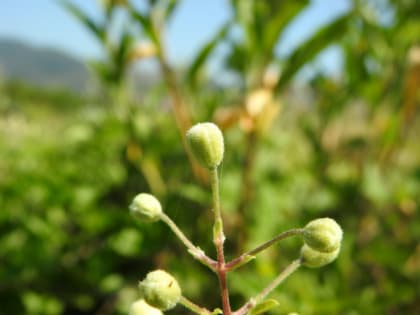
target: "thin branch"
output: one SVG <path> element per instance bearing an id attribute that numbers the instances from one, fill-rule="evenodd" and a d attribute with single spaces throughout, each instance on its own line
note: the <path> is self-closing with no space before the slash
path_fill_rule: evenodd
<path id="1" fill-rule="evenodd" d="M 246 260 L 255 255 L 266 249 L 274 244 L 279 241 L 295 235 L 300 235 L 303 233 L 304 229 L 299 228 L 297 229 L 292 229 L 281 233 L 276 236 L 272 239 L 247 252 L 244 253 L 240 256 L 234 259 L 227 263 L 226 262 L 226 267 L 229 271 L 234 269 L 240 265 Z"/>
<path id="2" fill-rule="evenodd" d="M 197 314 L 202 315 L 210 315 L 212 312 L 205 308 L 199 306 L 194 303 L 185 297 L 183 296 L 181 296 L 181 298 L 179 302 L 181 304 L 188 309 Z"/>
<path id="3" fill-rule="evenodd" d="M 256 306 L 264 299 L 290 275 L 295 271 L 301 266 L 301 259 L 296 259 L 285 268 L 267 287 L 262 290 L 259 294 L 252 298 L 239 309 L 231 315 L 243 315 L 245 314 Z"/>
<path id="4" fill-rule="evenodd" d="M 218 277 L 221 293 L 222 302 L 223 308 L 223 315 L 231 315 L 231 308 L 229 299 L 229 295 L 227 283 L 227 271 L 225 267 L 225 263 L 224 250 L 223 245 L 225 240 L 225 236 L 223 230 L 223 224 L 220 207 L 219 186 L 219 182 L 217 166 L 216 168 L 210 170 L 210 174 L 211 182 L 214 217 L 213 236 L 213 241 L 216 248 L 217 254 L 217 266 L 216 270 Z"/>
<path id="5" fill-rule="evenodd" d="M 178 227 L 163 211 L 160 215 L 160 219 L 169 226 L 169 227 L 174 233 L 188 249 L 188 251 L 193 257 L 201 262 L 215 272 L 216 265 L 217 267 L 217 262 L 212 259 L 205 254 L 203 250 L 193 244 Z"/>
<path id="6" fill-rule="evenodd" d="M 256 300 L 257 304 L 260 302 L 278 286 L 290 275 L 295 271 L 301 266 L 301 261 L 300 259 L 296 259 L 285 268 L 268 286 L 260 293 L 255 297 L 255 302 Z"/>
<path id="7" fill-rule="evenodd" d="M 218 171 L 216 166 L 214 169 L 210 170 L 212 197 L 214 215 L 214 219 L 213 238 L 214 243 L 219 242 L 223 245 L 225 238 L 223 230 L 223 224 L 220 207 L 219 184 Z"/>

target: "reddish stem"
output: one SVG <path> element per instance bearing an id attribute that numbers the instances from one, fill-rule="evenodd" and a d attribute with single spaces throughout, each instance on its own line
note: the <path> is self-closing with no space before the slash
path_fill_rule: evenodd
<path id="1" fill-rule="evenodd" d="M 227 270 L 225 264 L 224 252 L 223 247 L 223 240 L 219 238 L 215 243 L 217 251 L 217 258 L 218 262 L 216 270 L 218 276 L 221 293 L 222 302 L 223 308 L 223 315 L 231 315 L 232 314 L 229 298 L 229 293 L 227 285 Z"/>
<path id="2" fill-rule="evenodd" d="M 219 195 L 219 183 L 217 167 L 210 170 L 211 183 L 213 200 L 214 213 L 214 217 L 215 221 L 213 229 L 213 242 L 215 246 L 217 253 L 217 264 L 215 272 L 217 273 L 221 292 L 222 303 L 223 307 L 223 315 L 231 315 L 232 311 L 230 305 L 228 288 L 227 283 L 227 271 L 225 261 L 223 243 L 224 245 L 225 238 L 223 230 L 223 224 L 221 215 Z"/>
<path id="3" fill-rule="evenodd" d="M 227 282 L 226 271 L 220 271 L 219 274 L 219 279 L 220 285 L 222 292 L 221 291 L 222 296 L 223 310 L 223 315 L 231 315 L 231 310 L 230 306 L 229 295 L 227 287 Z"/>

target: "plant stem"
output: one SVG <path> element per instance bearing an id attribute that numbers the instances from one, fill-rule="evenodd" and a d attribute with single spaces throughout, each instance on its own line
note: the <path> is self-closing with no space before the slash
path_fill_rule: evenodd
<path id="1" fill-rule="evenodd" d="M 223 245 L 225 240 L 225 236 L 223 230 L 223 224 L 220 207 L 219 184 L 218 174 L 217 167 L 210 170 L 211 184 L 213 201 L 214 221 L 215 219 L 213 230 L 213 241 L 216 248 L 217 254 L 217 263 L 216 274 L 217 272 L 220 287 L 223 309 L 223 315 L 231 315 L 231 308 L 229 298 L 229 293 L 227 283 L 227 272 L 225 264 L 224 250 Z"/>
<path id="2" fill-rule="evenodd" d="M 266 296 L 278 286 L 290 275 L 295 271 L 301 266 L 301 261 L 300 259 L 296 259 L 285 268 L 268 286 L 259 294 L 255 297 L 255 301 L 258 303 L 262 301 Z"/>
<path id="3" fill-rule="evenodd" d="M 248 311 L 252 309 L 265 298 L 290 275 L 295 271 L 301 266 L 301 259 L 296 259 L 285 268 L 267 287 L 262 290 L 259 294 L 252 298 L 239 309 L 231 315 L 245 315 Z"/>
<path id="4" fill-rule="evenodd" d="M 208 309 L 201 307 L 197 305 L 183 296 L 181 296 L 180 303 L 181 304 L 188 309 L 197 314 L 202 315 L 209 315 L 212 313 Z"/>
<path id="5" fill-rule="evenodd" d="M 266 249 L 274 244 L 279 241 L 292 236 L 299 235 L 303 233 L 304 229 L 299 228 L 297 229 L 292 229 L 281 233 L 276 236 L 272 239 L 247 252 L 244 253 L 240 256 L 232 260 L 226 264 L 226 269 L 230 270 L 234 269 L 240 265 L 247 259 L 251 256 L 253 256 L 262 251 Z"/>
<path id="6" fill-rule="evenodd" d="M 172 68 L 169 64 L 166 56 L 164 46 L 162 42 L 162 37 L 161 32 L 156 32 L 158 39 L 158 52 L 157 57 L 165 83 L 167 87 L 171 101 L 172 99 L 171 105 L 177 127 L 178 127 L 183 145 L 187 153 L 188 158 L 195 176 L 201 183 L 208 184 L 208 178 L 202 167 L 200 167 L 193 157 L 190 151 L 189 151 L 185 136 L 187 131 L 192 125 L 192 120 L 191 115 L 185 103 L 177 80 L 174 72 Z"/>
<path id="7" fill-rule="evenodd" d="M 212 195 L 213 206 L 214 216 L 214 220 L 213 239 L 214 243 L 219 242 L 224 243 L 225 239 L 223 228 L 223 224 L 221 214 L 220 206 L 219 187 L 219 183 L 217 167 L 210 170 L 211 183 Z"/>
<path id="8" fill-rule="evenodd" d="M 169 227 L 188 249 L 188 251 L 193 257 L 201 262 L 207 266 L 214 271 L 218 263 L 212 259 L 205 254 L 203 250 L 193 244 L 184 234 L 172 220 L 163 212 L 160 215 L 160 219 L 169 226 Z"/>
<path id="9" fill-rule="evenodd" d="M 227 273 L 225 269 L 224 268 L 224 263 L 222 263 L 221 265 L 220 263 L 218 270 L 217 269 L 218 276 L 221 292 L 222 301 L 223 309 L 223 315 L 231 315 L 232 312 L 231 309 L 229 298 L 229 293 L 227 285 Z M 218 257 L 219 259 L 219 254 Z"/>

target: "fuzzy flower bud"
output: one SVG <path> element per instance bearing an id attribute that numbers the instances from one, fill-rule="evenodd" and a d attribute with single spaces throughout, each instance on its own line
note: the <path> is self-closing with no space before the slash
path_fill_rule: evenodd
<path id="1" fill-rule="evenodd" d="M 149 305 L 142 299 L 136 301 L 130 306 L 129 315 L 163 315 L 162 311 Z"/>
<path id="2" fill-rule="evenodd" d="M 303 236 L 305 243 L 313 249 L 317 251 L 322 252 L 328 253 L 336 251 L 340 246 L 342 239 L 343 233 L 341 228 L 336 222 L 336 221 L 330 218 L 321 218 L 312 221 L 307 224 L 304 229 Z"/>
<path id="3" fill-rule="evenodd" d="M 142 221 L 151 222 L 159 220 L 160 216 L 162 212 L 162 208 L 160 203 L 153 195 L 145 193 L 139 193 L 133 200 L 129 208 L 131 213 L 137 218 Z"/>
<path id="4" fill-rule="evenodd" d="M 301 250 L 301 258 L 302 264 L 308 267 L 315 268 L 321 267 L 330 263 L 336 259 L 339 253 L 340 249 L 341 248 L 337 248 L 335 251 L 327 253 L 317 251 L 305 244 L 304 244 Z"/>
<path id="5" fill-rule="evenodd" d="M 146 302 L 152 306 L 164 311 L 171 309 L 177 304 L 181 297 L 181 290 L 178 283 L 176 279 L 166 272 L 162 270 L 157 270 L 147 274 L 146 278 L 142 281 L 139 284 L 140 293 Z"/>
<path id="6" fill-rule="evenodd" d="M 195 125 L 189 129 L 186 135 L 188 144 L 194 156 L 198 161 L 201 165 L 207 168 L 212 169 L 218 166 L 221 162 L 223 158 L 224 150 L 224 139 L 222 133 L 216 124 L 208 122 L 203 122 Z"/>

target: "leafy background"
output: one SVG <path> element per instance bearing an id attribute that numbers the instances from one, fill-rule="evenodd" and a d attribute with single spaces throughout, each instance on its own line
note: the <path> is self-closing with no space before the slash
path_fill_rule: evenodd
<path id="1" fill-rule="evenodd" d="M 177 276 L 186 296 L 210 308 L 219 306 L 216 278 L 188 255 L 166 227 L 158 223 L 148 225 L 136 222 L 128 215 L 127 206 L 138 192 L 151 192 L 159 197 L 168 215 L 206 252 L 212 253 L 210 199 L 207 175 L 185 152 L 184 133 L 196 121 L 215 121 L 225 133 L 226 153 L 221 176 L 221 196 L 228 237 L 227 250 L 231 258 L 286 229 L 303 225 L 315 217 L 330 216 L 339 221 L 345 232 L 342 252 L 336 262 L 319 270 L 301 269 L 286 281 L 272 296 L 281 303 L 269 313 L 278 314 L 418 314 L 420 309 L 420 144 L 419 140 L 420 30 L 418 1 L 354 1 L 350 11 L 317 30 L 311 37 L 286 56 L 277 56 L 276 45 L 292 22 L 309 5 L 309 1 L 229 1 L 233 15 L 196 54 L 187 67 L 181 69 L 168 61 L 163 34 L 180 1 L 146 1 L 146 10 L 139 10 L 127 1 L 105 1 L 97 8 L 103 19 L 95 21 L 70 1 L 60 1 L 63 9 L 85 26 L 102 46 L 105 58 L 88 63 L 94 78 L 91 93 L 82 94 L 69 90 L 50 90 L 11 80 L 3 80 L 0 89 L 0 314 L 126 314 L 128 305 L 137 298 L 136 284 L 150 269 L 165 268 Z M 301 240 L 288 240 L 272 248 L 229 278 L 233 305 L 238 308 L 248 296 L 255 294 L 289 262 L 298 255 Z M 345 55 L 342 72 L 336 77 L 317 72 L 303 83 L 293 80 L 318 54 L 333 44 Z M 221 44 L 228 48 L 223 60 L 224 70 L 233 80 L 221 83 L 208 71 L 210 59 Z M 135 62 L 153 59 L 160 71 L 152 76 L 144 75 L 135 80 L 130 72 Z M 114 37 L 113 19 L 117 10 L 125 11 L 128 17 L 127 25 Z M 171 313 L 187 314 L 183 308 L 177 307 Z"/>

